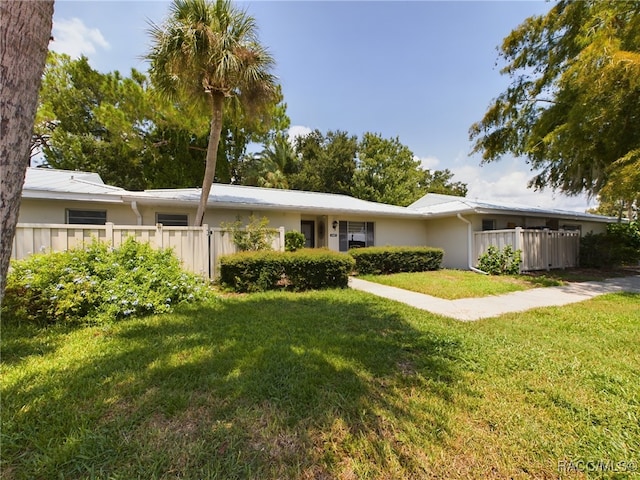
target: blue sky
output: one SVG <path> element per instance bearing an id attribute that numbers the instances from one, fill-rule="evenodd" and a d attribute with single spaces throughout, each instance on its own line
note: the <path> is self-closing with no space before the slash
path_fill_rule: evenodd
<path id="1" fill-rule="evenodd" d="M 260 29 L 260 40 L 272 53 L 277 63 L 275 73 L 280 79 L 292 124 L 292 133 L 303 133 L 311 129 L 344 131 L 360 136 L 365 132 L 379 133 L 386 138 L 399 137 L 429 169 L 450 169 L 455 175 L 454 180 L 468 183 L 469 197 L 583 211 L 595 202 L 584 197 L 568 197 L 548 191 L 540 193 L 526 188 L 526 183 L 532 175 L 524 161 L 508 157 L 497 163 L 480 166 L 480 156 L 468 156 L 472 146 L 467 136 L 470 125 L 481 118 L 490 102 L 508 85 L 508 78 L 501 75 L 497 48 L 504 37 L 527 17 L 545 13 L 552 5 L 541 1 L 353 1 L 250 1 L 240 3 L 256 20 Z M 170 9 L 166 1 L 74 1 L 56 0 L 52 49 L 76 56 L 85 54 L 94 68 L 104 72 L 116 70 L 127 75 L 132 67 L 145 72 L 148 66 L 142 59 L 149 47 L 148 22 L 161 23 Z"/>

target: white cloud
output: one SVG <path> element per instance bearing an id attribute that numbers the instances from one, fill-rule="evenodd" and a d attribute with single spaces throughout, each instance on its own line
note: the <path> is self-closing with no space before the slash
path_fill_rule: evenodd
<path id="1" fill-rule="evenodd" d="M 307 126 L 293 125 L 288 130 L 288 140 L 292 145 L 295 141 L 295 137 L 303 137 L 309 135 L 313 130 Z"/>
<path id="2" fill-rule="evenodd" d="M 468 188 L 467 198 L 477 200 L 494 201 L 498 203 L 512 203 L 535 207 L 552 208 L 573 211 L 583 212 L 587 209 L 595 206 L 596 202 L 585 195 L 573 196 L 568 196 L 545 189 L 544 191 L 536 191 L 526 186 L 533 175 L 532 172 L 521 170 L 491 170 L 484 167 L 467 165 L 452 168 L 455 181 L 460 181 L 467 184 Z"/>
<path id="3" fill-rule="evenodd" d="M 416 160 L 420 161 L 422 168 L 429 170 L 433 170 L 434 169 L 440 164 L 440 160 L 438 158 L 430 156 L 422 158 L 418 157 L 419 156 L 414 156 L 414 160 Z"/>
<path id="4" fill-rule="evenodd" d="M 50 46 L 52 50 L 61 53 L 67 54 L 73 58 L 79 58 L 83 53 L 86 57 L 94 53 L 100 48 L 108 50 L 110 46 L 98 28 L 88 28 L 81 19 L 75 18 L 71 19 L 60 19 L 55 21 L 53 25 L 53 35 L 54 39 Z"/>

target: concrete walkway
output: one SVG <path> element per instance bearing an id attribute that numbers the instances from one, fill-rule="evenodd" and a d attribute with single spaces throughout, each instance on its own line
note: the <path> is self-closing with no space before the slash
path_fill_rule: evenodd
<path id="1" fill-rule="evenodd" d="M 565 286 L 538 288 L 501 295 L 477 298 L 469 298 L 454 300 L 446 300 L 427 295 L 366 281 L 353 277 L 349 278 L 349 286 L 354 289 L 370 293 L 378 296 L 405 303 L 416 308 L 429 311 L 433 313 L 465 321 L 470 321 L 497 316 L 506 313 L 523 311 L 539 307 L 558 306 L 583 301 L 602 294 L 625 291 L 629 292 L 640 293 L 640 275 L 610 279 L 600 282 L 573 283 Z"/>

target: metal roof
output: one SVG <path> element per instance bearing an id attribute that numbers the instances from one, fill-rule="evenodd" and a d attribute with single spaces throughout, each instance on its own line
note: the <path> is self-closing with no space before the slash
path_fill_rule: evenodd
<path id="1" fill-rule="evenodd" d="M 78 199 L 100 201 L 122 202 L 121 195 L 127 191 L 121 188 L 106 185 L 97 173 L 53 169 L 47 168 L 28 168 L 23 189 L 23 197 L 28 198 L 71 199 Z"/>
<path id="2" fill-rule="evenodd" d="M 488 214 L 533 215 L 547 217 L 599 222 L 615 222 L 617 218 L 563 210 L 475 200 L 462 197 L 429 193 L 408 207 L 403 207 L 367 201 L 345 195 L 221 184 L 214 184 L 209 197 L 209 206 L 245 209 L 255 209 L 289 211 L 305 211 L 314 213 L 335 214 L 343 213 L 411 218 L 431 218 L 473 213 Z M 97 201 L 117 203 L 135 201 L 141 204 L 177 204 L 198 205 L 201 188 L 147 190 L 142 192 L 134 192 L 105 184 L 98 173 L 40 168 L 28 168 L 23 191 L 24 198 L 34 198 Z"/>
<path id="3" fill-rule="evenodd" d="M 479 200 L 472 200 L 465 197 L 460 197 L 438 194 L 428 194 L 407 207 L 423 213 L 429 217 L 439 217 L 467 213 L 540 216 L 546 217 L 610 223 L 618 218 L 559 209 L 547 208 L 510 203 L 491 202 Z"/>
<path id="4" fill-rule="evenodd" d="M 267 210 L 304 211 L 323 213 L 372 214 L 388 216 L 420 218 L 424 216 L 421 212 L 397 206 L 367 201 L 345 195 L 282 189 L 267 188 L 220 184 L 213 184 L 208 203 L 215 206 L 247 209 L 258 208 Z M 142 192 L 130 192 L 124 197 L 128 200 L 135 200 L 139 203 L 184 203 L 195 204 L 199 202 L 201 189 L 197 188 L 171 189 L 149 190 Z"/>

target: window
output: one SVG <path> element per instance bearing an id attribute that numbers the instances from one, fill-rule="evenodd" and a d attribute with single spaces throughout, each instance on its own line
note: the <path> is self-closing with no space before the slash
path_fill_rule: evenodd
<path id="1" fill-rule="evenodd" d="M 156 223 L 161 224 L 165 226 L 188 226 L 188 215 L 184 214 L 168 214 L 156 213 Z"/>
<path id="2" fill-rule="evenodd" d="M 482 231 L 493 230 L 495 230 L 495 220 L 491 219 L 483 219 L 482 222 Z"/>
<path id="3" fill-rule="evenodd" d="M 70 210 L 70 209 L 66 211 L 66 224 L 79 224 L 102 225 L 106 224 L 106 218 L 107 216 L 106 211 L 82 210 Z"/>
<path id="4" fill-rule="evenodd" d="M 374 222 L 362 222 L 340 221 L 339 224 L 339 250 L 345 252 L 352 248 L 358 248 L 374 246 Z"/>

